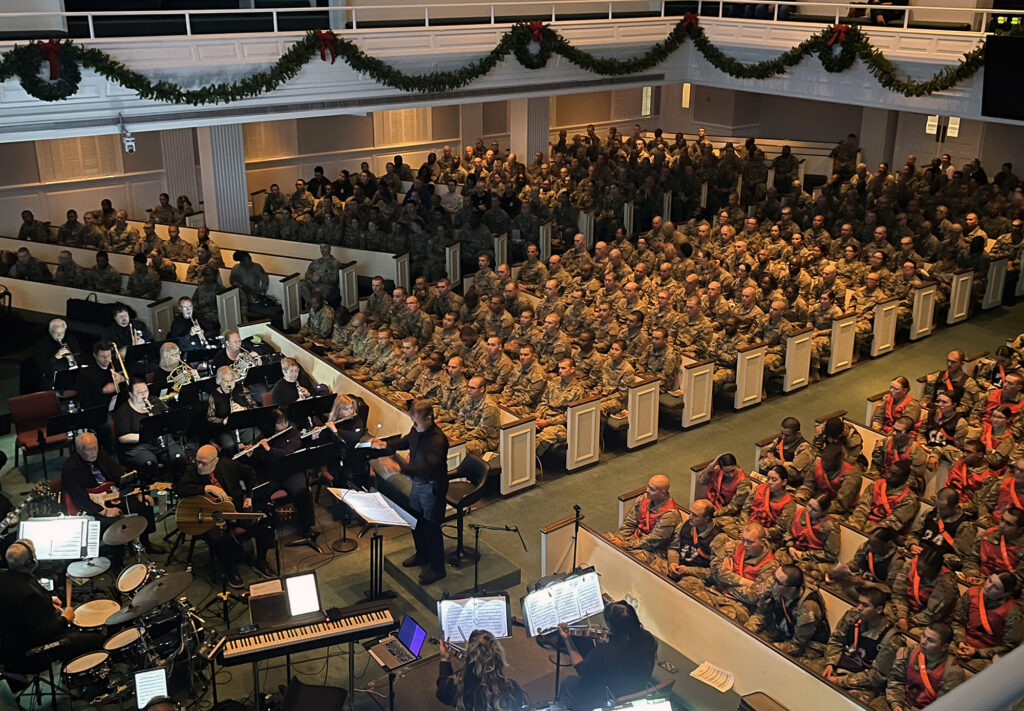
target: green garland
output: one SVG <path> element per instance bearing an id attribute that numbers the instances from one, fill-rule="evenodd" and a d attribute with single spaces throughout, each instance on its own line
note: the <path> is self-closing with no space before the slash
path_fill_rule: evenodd
<path id="1" fill-rule="evenodd" d="M 973 76 L 984 64 L 983 45 L 966 54 L 959 64 L 944 68 L 923 82 L 899 76 L 897 68 L 874 46 L 857 26 L 828 27 L 775 58 L 751 63 L 740 62 L 713 45 L 695 15 L 686 14 L 664 40 L 653 45 L 644 54 L 625 60 L 597 57 L 570 44 L 560 33 L 546 25 L 518 23 L 508 30 L 489 54 L 459 69 L 409 75 L 364 52 L 352 41 L 333 35 L 333 52 L 355 71 L 380 84 L 410 93 L 443 92 L 463 87 L 490 72 L 510 54 L 526 69 L 534 70 L 544 68 L 554 53 L 583 69 L 604 76 L 627 76 L 648 71 L 666 60 L 689 40 L 709 64 L 735 78 L 766 79 L 781 75 L 807 58 L 815 55 L 827 73 L 838 73 L 850 69 L 859 57 L 882 87 L 912 98 L 944 91 Z M 321 50 L 321 41 L 313 30 L 293 45 L 271 68 L 234 82 L 213 84 L 190 90 L 168 81 L 153 81 L 96 48 L 84 47 L 67 40 L 60 43 L 58 80 L 49 82 L 38 76 L 46 55 L 36 44 L 17 46 L 0 56 L 0 81 L 16 77 L 27 92 L 43 101 L 57 101 L 71 97 L 78 90 L 83 66 L 145 98 L 170 103 L 195 105 L 227 103 L 268 93 L 296 76 Z M 534 30 L 540 33 L 541 42 L 534 41 Z"/>

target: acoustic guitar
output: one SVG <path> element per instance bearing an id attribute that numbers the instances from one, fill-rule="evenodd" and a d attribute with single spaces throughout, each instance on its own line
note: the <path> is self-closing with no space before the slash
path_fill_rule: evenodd
<path id="1" fill-rule="evenodd" d="M 256 520 L 266 516 L 261 512 L 237 512 L 231 501 L 214 502 L 202 495 L 196 495 L 179 500 L 176 510 L 176 525 L 180 532 L 189 535 L 201 535 L 228 521 L 241 520 Z"/>

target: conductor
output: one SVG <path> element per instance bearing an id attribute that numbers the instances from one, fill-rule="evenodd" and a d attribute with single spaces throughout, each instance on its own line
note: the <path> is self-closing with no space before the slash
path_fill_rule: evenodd
<path id="1" fill-rule="evenodd" d="M 389 444 L 376 437 L 370 441 L 376 457 L 392 455 L 401 450 L 409 450 L 408 462 L 401 457 L 382 460 L 386 468 L 397 470 L 412 479 L 412 489 L 410 493 L 410 508 L 417 520 L 413 533 L 416 553 L 402 562 L 402 567 L 424 566 L 418 580 L 422 585 L 430 584 L 446 577 L 443 542 L 441 527 L 445 508 L 448 485 L 447 464 L 448 439 L 434 421 L 432 402 L 420 400 L 415 402 L 411 410 L 414 427 L 408 434 Z"/>

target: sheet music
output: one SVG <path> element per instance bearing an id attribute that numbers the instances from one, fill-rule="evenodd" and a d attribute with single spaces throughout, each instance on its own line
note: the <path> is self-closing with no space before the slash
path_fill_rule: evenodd
<path id="1" fill-rule="evenodd" d="M 250 597 L 258 597 L 275 594 L 282 593 L 283 591 L 281 579 L 251 584 L 249 589 Z"/>
<path id="2" fill-rule="evenodd" d="M 137 701 L 137 708 L 141 709 L 145 707 L 148 702 L 154 698 L 158 697 L 167 696 L 167 687 L 166 670 L 161 668 L 147 671 L 139 672 L 135 673 L 135 682 Z"/>
<path id="3" fill-rule="evenodd" d="M 87 532 L 91 519 L 83 517 L 65 517 L 23 521 L 20 525 L 19 537 L 31 540 L 35 546 L 37 558 L 41 560 L 75 560 L 85 557 L 83 553 L 85 547 Z"/>
<path id="4" fill-rule="evenodd" d="M 101 539 L 101 522 L 98 520 L 91 520 L 88 525 L 86 557 L 93 558 L 99 556 L 99 550 Z"/>
<path id="5" fill-rule="evenodd" d="M 438 603 L 440 628 L 442 637 L 456 643 L 464 643 L 468 641 L 466 637 L 475 629 L 489 631 L 496 638 L 509 638 L 508 621 L 509 614 L 507 597 L 499 596 L 497 597 L 479 597 L 460 600 L 443 600 Z"/>
<path id="6" fill-rule="evenodd" d="M 690 676 L 724 693 L 732 688 L 734 681 L 734 674 L 707 661 L 705 661 L 690 673 Z"/>
<path id="7" fill-rule="evenodd" d="M 328 490 L 339 500 L 350 506 L 356 514 L 363 518 L 368 523 L 381 525 L 415 527 L 415 519 L 381 494 L 377 492 L 369 493 L 346 489 L 329 487 Z"/>
<path id="8" fill-rule="evenodd" d="M 601 594 L 599 577 L 596 572 L 590 572 L 583 575 L 572 576 L 528 595 L 523 601 L 523 608 L 527 623 L 528 634 L 535 636 L 552 630 L 560 623 L 572 624 L 603 611 L 604 605 Z"/>

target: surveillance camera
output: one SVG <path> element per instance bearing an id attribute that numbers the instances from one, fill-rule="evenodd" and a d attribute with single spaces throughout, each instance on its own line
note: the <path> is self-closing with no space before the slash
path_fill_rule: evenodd
<path id="1" fill-rule="evenodd" d="M 125 153 L 132 154 L 136 152 L 136 143 L 134 138 L 129 134 L 127 133 L 122 135 L 122 141 Z"/>

